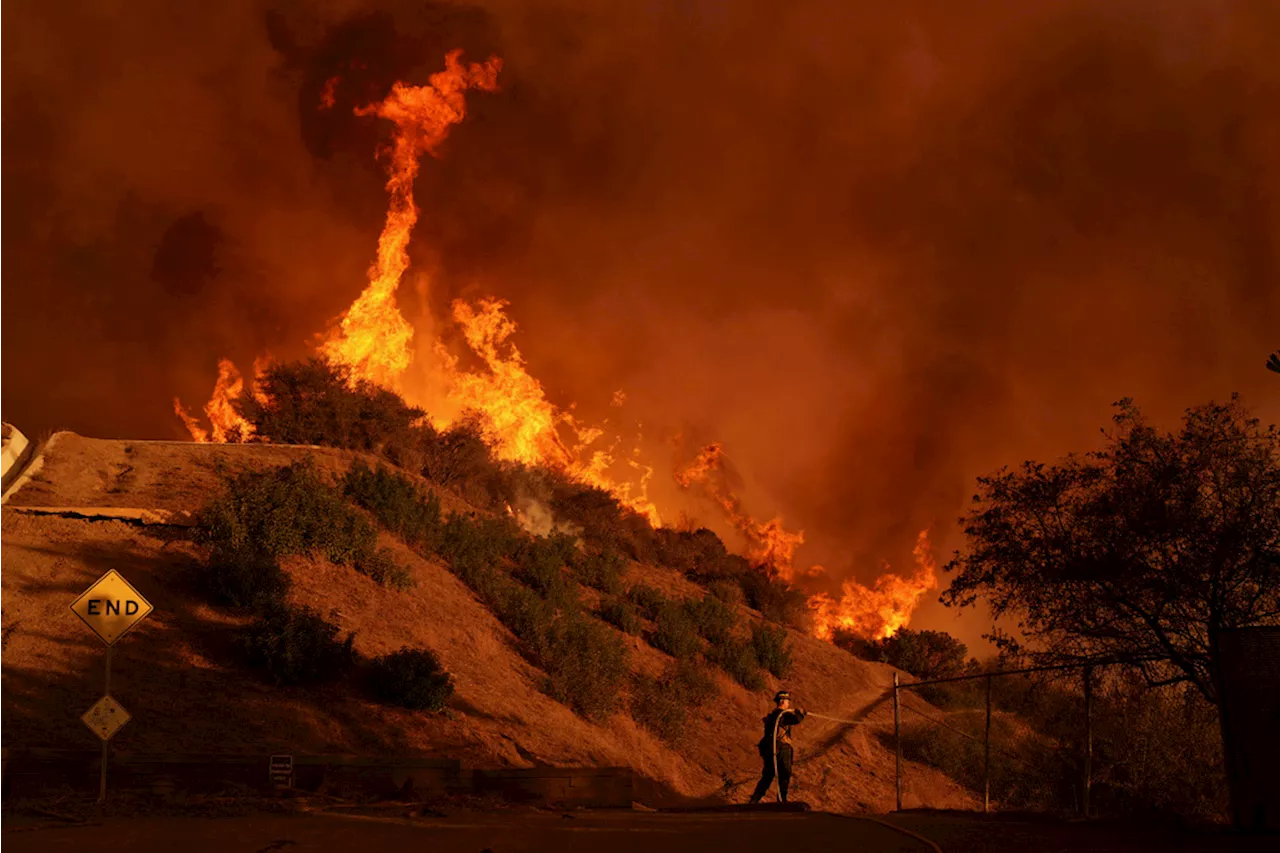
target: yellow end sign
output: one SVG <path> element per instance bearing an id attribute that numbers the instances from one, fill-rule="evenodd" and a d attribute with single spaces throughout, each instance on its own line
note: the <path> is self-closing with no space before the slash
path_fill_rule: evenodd
<path id="1" fill-rule="evenodd" d="M 110 570 L 72 603 L 71 608 L 109 647 L 145 618 L 153 609 L 152 605 L 115 570 Z"/>

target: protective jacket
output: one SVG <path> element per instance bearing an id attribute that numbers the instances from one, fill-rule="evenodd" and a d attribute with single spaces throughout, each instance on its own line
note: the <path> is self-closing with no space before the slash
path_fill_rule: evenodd
<path id="1" fill-rule="evenodd" d="M 764 734 L 758 745 L 759 749 L 763 752 L 771 754 L 774 746 L 774 725 L 778 725 L 777 738 L 777 744 L 780 748 L 785 745 L 790 746 L 792 742 L 792 727 L 805 719 L 806 712 L 798 710 L 783 711 L 779 709 L 775 709 L 763 718 Z"/>

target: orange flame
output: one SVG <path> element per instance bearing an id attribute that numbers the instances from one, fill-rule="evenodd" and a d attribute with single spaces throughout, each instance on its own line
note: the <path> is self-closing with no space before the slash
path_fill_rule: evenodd
<path id="1" fill-rule="evenodd" d="M 340 76 L 335 76 L 326 80 L 322 88 L 320 99 L 319 109 L 326 110 L 333 108 L 336 104 L 336 88 L 340 81 Z"/>
<path id="2" fill-rule="evenodd" d="M 814 632 L 817 637 L 830 640 L 837 629 L 848 630 L 868 639 L 883 639 L 891 636 L 906 625 L 923 595 L 938 586 L 937 568 L 929 540 L 929 529 L 920 531 L 914 553 L 916 571 L 909 579 L 888 572 L 877 579 L 871 588 L 851 579 L 844 582 L 839 602 L 825 593 L 810 597 L 809 606 L 813 613 Z"/>
<path id="3" fill-rule="evenodd" d="M 225 443 L 229 441 L 245 441 L 254 434 L 254 426 L 234 410 L 233 402 L 243 394 L 244 382 L 239 371 L 230 360 L 224 358 L 219 361 L 219 372 L 211 398 L 204 408 L 204 412 L 212 427 L 211 433 L 203 428 L 194 417 L 187 412 L 178 398 L 174 399 L 175 412 L 183 421 L 194 441 Z M 255 381 L 254 393 L 261 399 L 261 391 L 257 389 Z M 260 372 L 261 361 L 257 361 L 254 366 Z"/>
<path id="4" fill-rule="evenodd" d="M 354 377 L 365 379 L 395 390 L 411 360 L 410 346 L 413 331 L 396 306 L 395 293 L 409 262 L 407 249 L 418 214 L 412 193 L 421 153 L 433 153 L 446 136 L 450 127 L 465 118 L 464 90 L 471 88 L 496 92 L 501 60 L 493 56 L 485 63 L 462 66 L 458 49 L 446 55 L 446 70 L 432 75 L 427 86 L 411 87 L 397 81 L 386 99 L 379 104 L 355 110 L 358 115 L 376 115 L 396 123 L 396 133 L 389 150 L 389 208 L 378 246 L 377 259 L 369 271 L 370 284 L 350 308 L 321 348 L 322 354 L 335 363 L 349 366 Z"/>
<path id="5" fill-rule="evenodd" d="M 674 478 L 678 485 L 687 489 L 697 484 L 702 485 L 707 493 L 722 509 L 731 525 L 743 535 L 748 545 L 747 556 L 752 562 L 774 568 L 786 581 L 795 578 L 794 553 L 804 542 L 803 531 L 788 531 L 779 516 L 767 522 L 758 522 L 744 511 L 740 499 L 729 486 L 724 468 L 725 458 L 722 446 L 715 442 L 703 448 L 692 463 L 674 473 Z"/>

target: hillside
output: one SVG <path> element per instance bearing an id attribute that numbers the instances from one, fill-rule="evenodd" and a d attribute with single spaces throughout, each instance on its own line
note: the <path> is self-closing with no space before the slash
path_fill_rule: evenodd
<path id="1" fill-rule="evenodd" d="M 191 584 L 189 568 L 201 555 L 181 523 L 221 487 L 218 466 L 277 467 L 310 455 L 322 473 L 343 473 L 356 455 L 328 448 L 98 440 L 61 432 L 46 443 L 40 465 L 3 507 L 3 734 L 7 746 L 89 747 L 95 742 L 78 718 L 101 694 L 103 647 L 67 608 L 71 601 L 106 569 L 119 569 L 156 607 L 151 617 L 116 647 L 111 690 L 134 717 L 113 743 L 120 751 L 278 751 L 376 754 L 392 751 L 457 758 L 472 766 L 629 766 L 674 793 L 692 798 L 728 792 L 729 800 L 744 802 L 759 770 L 753 744 L 777 681 L 769 677 L 765 691 L 750 693 L 717 671 L 720 697 L 701 712 L 686 748 L 675 752 L 620 712 L 601 724 L 589 723 L 539 691 L 543 676 L 518 653 L 511 634 L 454 574 L 383 532 L 380 540 L 412 574 L 417 586 L 404 592 L 380 586 L 365 576 L 322 560 L 289 559 L 292 600 L 314 607 L 355 637 L 358 651 L 373 656 L 410 644 L 432 648 L 456 679 L 457 690 L 445 714 L 414 713 L 374 703 L 348 683 L 312 688 L 278 688 L 235 663 L 233 631 L 247 620 L 210 606 Z M 893 807 L 893 757 L 876 735 L 891 718 L 886 695 L 894 671 L 792 631 L 794 670 L 786 683 L 804 707 L 826 715 L 881 724 L 855 727 L 811 718 L 798 732 L 798 764 L 793 796 L 830 811 L 885 811 Z M 924 766 L 909 767 L 903 805 L 961 806 L 971 799 L 947 778 Z M 633 564 L 627 577 L 674 591 L 697 589 L 675 571 Z M 628 637 L 633 667 L 657 673 L 669 658 L 640 639 Z M 160 512 L 169 525 L 98 517 L 123 510 Z M 446 512 L 468 509 L 464 501 L 435 486 Z"/>

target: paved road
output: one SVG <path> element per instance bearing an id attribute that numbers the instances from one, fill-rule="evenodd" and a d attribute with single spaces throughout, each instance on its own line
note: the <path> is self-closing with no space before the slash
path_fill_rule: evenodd
<path id="1" fill-rule="evenodd" d="M 294 816 L 269 815 L 229 818 L 110 818 L 98 825 L 31 829 L 6 819 L 2 841 L 5 853 L 58 853 L 120 851 L 134 853 L 320 853 L 429 850 L 433 853 L 521 853 L 528 851 L 635 853 L 703 853 L 708 851 L 814 853 L 854 850 L 864 853 L 931 853 L 931 846 L 872 821 L 826 814 L 667 814 L 623 812 L 574 812 L 570 818 L 554 813 L 473 816 L 416 820 L 318 815 Z"/>

